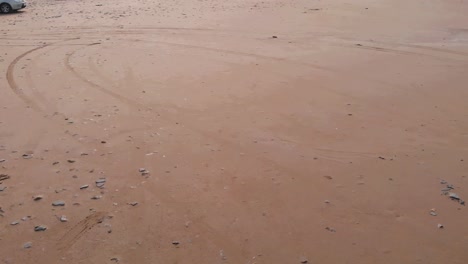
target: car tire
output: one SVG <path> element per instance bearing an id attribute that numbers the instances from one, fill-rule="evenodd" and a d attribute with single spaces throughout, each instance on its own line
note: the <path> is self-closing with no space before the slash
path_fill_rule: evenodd
<path id="1" fill-rule="evenodd" d="M 4 3 L 0 5 L 0 13 L 6 14 L 11 12 L 12 11 L 12 7 L 8 4 L 6 3 Z"/>

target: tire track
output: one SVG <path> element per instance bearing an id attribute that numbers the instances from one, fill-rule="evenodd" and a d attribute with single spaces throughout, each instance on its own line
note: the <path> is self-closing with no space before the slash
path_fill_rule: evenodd
<path id="1" fill-rule="evenodd" d="M 60 251 L 67 250 L 73 246 L 80 238 L 88 232 L 94 227 L 98 224 L 103 222 L 107 215 L 107 213 L 103 212 L 95 212 L 79 222 L 72 228 L 65 233 L 58 241 L 58 247 Z"/>
<path id="2" fill-rule="evenodd" d="M 115 99 L 130 106 L 134 108 L 141 108 L 142 105 L 136 101 L 121 95 L 121 94 L 112 91 L 107 89 L 100 85 L 88 79 L 77 71 L 71 64 L 71 59 L 76 52 L 87 47 L 91 46 L 98 45 L 97 43 L 92 43 L 82 48 L 78 49 L 66 54 L 64 61 L 65 65 L 66 68 L 71 72 L 79 79 L 93 88 L 94 88 L 105 94 L 109 95 Z"/>
<path id="3" fill-rule="evenodd" d="M 7 69 L 6 74 L 7 81 L 12 91 L 28 106 L 35 110 L 43 112 L 43 111 L 38 105 L 35 101 L 28 97 L 19 86 L 15 79 L 15 68 L 19 61 L 26 56 L 32 53 L 45 48 L 52 45 L 76 39 L 78 38 L 74 38 L 72 39 L 66 39 L 58 42 L 48 43 L 38 47 L 29 50 L 23 53 L 18 56 L 9 64 Z"/>
<path id="4" fill-rule="evenodd" d="M 27 51 L 16 57 L 9 65 L 7 69 L 6 75 L 7 81 L 11 89 L 16 95 L 18 97 L 29 107 L 33 108 L 34 110 L 41 111 L 42 113 L 42 109 L 36 104 L 36 102 L 25 95 L 22 89 L 20 89 L 14 77 L 15 69 L 16 64 L 23 58 L 29 54 L 52 45 L 52 43 L 49 43 L 33 49 Z"/>

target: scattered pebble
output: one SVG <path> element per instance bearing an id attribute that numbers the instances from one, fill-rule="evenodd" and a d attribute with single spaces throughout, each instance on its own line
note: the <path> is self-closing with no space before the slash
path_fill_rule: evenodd
<path id="1" fill-rule="evenodd" d="M 17 225 L 19 224 L 19 221 L 14 221 L 10 223 L 10 225 L 14 225 L 12 226 Z"/>
<path id="2" fill-rule="evenodd" d="M 305 257 L 301 257 L 300 259 L 300 263 L 304 263 L 302 264 L 308 263 L 308 259 Z"/>
<path id="3" fill-rule="evenodd" d="M 460 200 L 460 197 L 455 193 L 451 192 L 447 195 L 449 195 L 449 199 L 450 198 L 453 200 Z"/>
<path id="4" fill-rule="evenodd" d="M 21 156 L 25 159 L 30 159 L 34 156 L 31 154 L 24 154 Z"/>
<path id="5" fill-rule="evenodd" d="M 52 204 L 52 206 L 65 206 L 65 202 L 60 200 L 56 201 L 55 200 Z"/>
<path id="6" fill-rule="evenodd" d="M 277 39 L 275 38 L 279 38 L 276 36 L 272 36 L 272 38 Z"/>
<path id="7" fill-rule="evenodd" d="M 138 202 L 133 202 L 129 203 L 129 205 L 134 206 L 138 205 Z"/>
<path id="8" fill-rule="evenodd" d="M 32 242 L 26 242 L 23 246 L 23 248 L 27 249 L 32 247 Z"/>
<path id="9" fill-rule="evenodd" d="M 91 199 L 96 200 L 98 200 L 102 198 L 102 196 L 100 195 L 96 195 L 92 197 L 91 198 Z"/>
<path id="10" fill-rule="evenodd" d="M 147 171 L 145 168 L 139 168 L 139 172 L 140 172 L 142 176 L 148 175 L 150 173 L 148 169 Z"/>
<path id="11" fill-rule="evenodd" d="M 0 186 L 0 192 L 4 191 L 7 187 L 5 186 Z"/>
<path id="12" fill-rule="evenodd" d="M 66 161 L 69 163 L 75 163 L 75 160 L 72 160 L 70 159 Z"/>
<path id="13" fill-rule="evenodd" d="M 7 180 L 5 179 L 10 179 L 10 176 L 6 174 L 0 174 L 0 181 Z"/>
<path id="14" fill-rule="evenodd" d="M 47 227 L 46 226 L 38 225 L 40 226 L 35 226 L 34 229 L 34 231 L 39 232 L 39 231 L 43 231 L 47 230 Z"/>
<path id="15" fill-rule="evenodd" d="M 181 243 L 178 241 L 172 241 L 172 244 L 174 245 L 178 245 Z"/>
<path id="16" fill-rule="evenodd" d="M 67 222 L 68 220 L 66 216 L 64 215 L 63 214 L 60 218 L 60 221 L 63 222 Z"/>
<path id="17" fill-rule="evenodd" d="M 80 186 L 80 189 L 85 189 L 89 187 L 89 185 L 84 185 Z"/>
<path id="18" fill-rule="evenodd" d="M 106 179 L 105 178 L 101 178 L 97 180 L 96 179 L 96 183 L 95 181 L 97 187 L 102 189 L 102 187 L 103 189 L 106 182 Z"/>
<path id="19" fill-rule="evenodd" d="M 55 163 L 54 161 L 52 165 L 56 165 L 60 163 L 57 161 L 55 161 Z"/>
<path id="20" fill-rule="evenodd" d="M 447 181 L 443 180 L 441 180 L 440 183 L 443 184 L 447 184 Z"/>
<path id="21" fill-rule="evenodd" d="M 325 229 L 331 232 L 336 232 L 336 230 L 335 229 L 330 227 L 326 227 Z"/>
<path id="22" fill-rule="evenodd" d="M 227 260 L 227 257 L 225 255 L 223 250 L 220 250 L 219 253 L 221 260 Z"/>
<path id="23" fill-rule="evenodd" d="M 35 195 L 37 196 L 33 196 L 33 200 L 35 201 L 39 201 L 39 200 L 43 199 L 43 195 Z"/>
<path id="24" fill-rule="evenodd" d="M 5 162 L 7 160 L 5 159 L 0 159 L 0 163 Z"/>
<path id="25" fill-rule="evenodd" d="M 440 229 L 443 229 L 445 227 L 441 224 L 439 224 L 436 226 Z"/>
<path id="26" fill-rule="evenodd" d="M 119 262 L 119 259 L 115 257 L 114 257 L 110 259 L 112 261 Z"/>
<path id="27" fill-rule="evenodd" d="M 104 178 L 100 178 L 94 182 L 99 183 L 105 183 L 106 181 L 106 179 Z"/>

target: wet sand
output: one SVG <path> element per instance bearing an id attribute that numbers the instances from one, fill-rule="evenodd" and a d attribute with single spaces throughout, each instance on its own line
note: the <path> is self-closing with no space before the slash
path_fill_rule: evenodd
<path id="1" fill-rule="evenodd" d="M 307 263 L 466 263 L 468 256 L 468 209 L 460 202 L 468 197 L 468 3 L 461 1 L 384 0 L 276 1 L 218 0 L 130 1 L 31 1 L 22 12 L 0 16 L 0 173 L 10 177 L 0 181 L 0 262 L 7 263 Z M 102 177 L 107 181 L 99 188 L 95 182 Z M 52 206 L 53 201 L 64 201 L 65 206 Z M 449 193 L 458 195 L 460 201 L 449 199 Z M 35 226 L 47 227 L 46 231 L 34 231 Z M 62 214 L 69 220 L 60 222 Z"/>

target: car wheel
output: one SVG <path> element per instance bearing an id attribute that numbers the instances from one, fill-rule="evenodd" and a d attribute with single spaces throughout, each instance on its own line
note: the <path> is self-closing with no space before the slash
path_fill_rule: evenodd
<path id="1" fill-rule="evenodd" d="M 12 10 L 11 6 L 9 4 L 5 3 L 4 3 L 0 5 L 0 13 L 7 14 L 5 13 L 10 13 Z"/>

